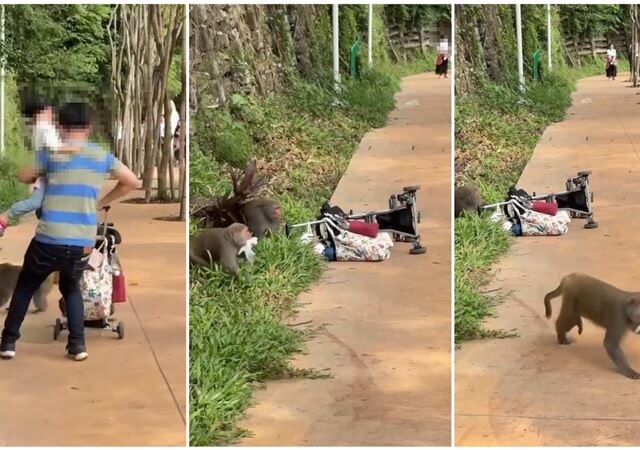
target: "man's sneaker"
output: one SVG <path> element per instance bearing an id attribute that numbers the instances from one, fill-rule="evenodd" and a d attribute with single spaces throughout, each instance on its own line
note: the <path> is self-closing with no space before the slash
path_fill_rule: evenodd
<path id="1" fill-rule="evenodd" d="M 74 351 L 70 350 L 68 346 L 67 349 L 67 356 L 72 359 L 76 361 L 82 361 L 88 358 L 89 354 L 88 353 L 85 349 L 81 349 Z"/>
<path id="2" fill-rule="evenodd" d="M 14 358 L 16 354 L 15 349 L 15 343 L 3 343 L 1 344 L 0 345 L 0 358 L 5 359 L 12 359 Z"/>

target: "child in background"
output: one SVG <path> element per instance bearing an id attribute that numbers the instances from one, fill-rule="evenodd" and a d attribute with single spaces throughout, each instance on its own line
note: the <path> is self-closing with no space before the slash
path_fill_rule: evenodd
<path id="1" fill-rule="evenodd" d="M 26 119 L 30 122 L 28 126 L 33 127 L 33 149 L 36 151 L 45 149 L 52 152 L 70 153 L 76 151 L 75 147 L 67 146 L 61 142 L 56 128 L 54 124 L 54 111 L 52 106 L 43 100 L 37 100 L 26 105 L 23 113 Z M 20 217 L 33 211 L 39 216 L 39 210 L 43 202 L 46 183 L 44 177 L 34 180 L 32 195 L 27 199 L 15 203 L 5 212 L 0 215 L 0 237 L 3 236 L 6 229 L 10 221 Z"/>

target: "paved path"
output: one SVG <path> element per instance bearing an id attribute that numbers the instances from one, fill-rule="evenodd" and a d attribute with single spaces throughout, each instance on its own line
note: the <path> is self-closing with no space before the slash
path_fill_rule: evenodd
<path id="1" fill-rule="evenodd" d="M 386 208 L 389 195 L 410 184 L 422 184 L 418 199 L 422 215 L 421 232 L 429 253 L 422 256 L 410 256 L 408 244 L 396 244 L 390 260 L 382 263 L 333 263 L 322 281 L 300 299 L 307 304 L 296 321 L 313 320 L 314 325 L 326 324 L 326 329 L 308 343 L 308 354 L 296 359 L 298 367 L 329 368 L 334 378 L 322 380 L 297 379 L 269 382 L 265 390 L 255 392 L 256 406 L 241 425 L 254 433 L 256 437 L 244 440 L 243 445 L 450 445 L 450 312 L 450 214 L 451 171 L 450 158 L 450 83 L 429 73 L 404 78 L 401 91 L 396 97 L 397 105 L 386 127 L 366 133 L 331 201 L 345 209 L 368 210 Z"/>
<path id="2" fill-rule="evenodd" d="M 10 361 L 0 361 L 0 445 L 19 446 L 63 446 L 78 445 L 117 446 L 140 445 L 185 445 L 186 348 L 185 343 L 185 222 L 158 221 L 153 218 L 177 214 L 178 205 L 140 205 L 114 204 L 110 218 L 123 235 L 120 255 L 127 279 L 130 302 L 117 306 L 117 317 L 126 323 L 125 340 L 119 341 L 113 333 L 87 329 L 89 359 L 79 364 L 64 358 L 66 331 L 59 342 L 52 341 L 53 324 L 59 313 L 57 306 L 58 292 L 54 289 L 49 298 L 50 308 L 45 313 L 27 316 L 22 331 L 23 337 L 19 343 L 17 359 Z M 33 236 L 35 221 L 30 219 L 11 229 L 0 240 L 0 261 L 21 264 L 29 239 Z M 7 313 L 3 311 L 0 315 L 2 323 Z"/>
<path id="3" fill-rule="evenodd" d="M 527 191 L 546 192 L 562 190 L 566 179 L 581 170 L 593 170 L 591 181 L 595 197 L 594 210 L 601 227 L 595 230 L 582 229 L 583 220 L 574 220 L 567 235 L 560 237 L 518 238 L 509 253 L 497 266 L 497 276 L 493 287 L 512 292 L 497 310 L 497 318 L 487 323 L 491 328 L 516 329 L 522 337 L 465 343 L 461 351 L 456 352 L 456 441 L 458 445 L 544 445 L 567 446 L 608 445 L 640 445 L 640 381 L 630 380 L 618 374 L 602 348 L 603 331 L 586 321 L 582 337 L 574 330 L 571 334 L 578 342 L 570 346 L 556 345 L 554 323 L 561 300 L 556 298 L 553 320 L 544 319 L 543 296 L 558 285 L 562 276 L 574 271 L 581 271 L 606 280 L 624 289 L 640 290 L 637 262 L 640 255 L 640 148 L 640 96 L 623 81 L 609 82 L 602 77 L 581 80 L 566 119 L 547 128 L 518 184 Z M 623 347 L 633 367 L 640 368 L 640 338 L 631 335 Z"/>

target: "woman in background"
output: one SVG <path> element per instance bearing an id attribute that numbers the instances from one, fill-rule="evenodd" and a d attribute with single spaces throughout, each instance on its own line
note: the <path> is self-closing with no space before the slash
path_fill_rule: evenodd
<path id="1" fill-rule="evenodd" d="M 436 73 L 441 79 L 443 77 L 447 78 L 448 70 L 448 41 L 443 36 L 437 49 L 438 53 L 436 61 Z"/>
<path id="2" fill-rule="evenodd" d="M 607 79 L 615 80 L 617 75 L 617 56 L 616 51 L 613 45 L 611 43 L 607 52 L 606 73 Z"/>

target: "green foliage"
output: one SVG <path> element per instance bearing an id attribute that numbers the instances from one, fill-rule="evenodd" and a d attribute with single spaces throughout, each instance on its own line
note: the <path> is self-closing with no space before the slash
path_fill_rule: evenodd
<path id="1" fill-rule="evenodd" d="M 194 134 L 191 141 L 191 145 L 201 149 L 208 149 L 211 155 L 219 161 L 230 165 L 237 168 L 244 168 L 249 160 L 252 150 L 252 144 L 244 123 L 234 120 L 233 116 L 226 110 L 217 110 L 208 112 L 202 112 L 199 117 L 196 125 L 198 132 Z"/>
<path id="2" fill-rule="evenodd" d="M 105 5 L 77 5 L 13 5 L 5 6 L 6 24 L 6 48 L 7 63 L 17 76 L 20 83 L 38 83 L 44 80 L 64 80 L 68 82 L 83 82 L 95 85 L 101 85 L 104 75 L 104 67 L 108 64 L 110 57 L 106 32 L 106 27 L 112 7 Z"/>
<path id="3" fill-rule="evenodd" d="M 180 48 L 179 46 L 177 53 L 173 56 L 169 70 L 167 82 L 167 89 L 171 98 L 176 98 L 181 94 L 182 88 L 181 69 L 182 59 L 179 52 Z"/>
<path id="4" fill-rule="evenodd" d="M 455 342 L 458 343 L 463 340 L 499 336 L 500 332 L 485 329 L 482 324 L 485 318 L 490 315 L 495 304 L 495 299 L 480 292 L 479 287 L 485 284 L 489 279 L 488 268 L 509 248 L 509 238 L 499 225 L 490 220 L 489 214 L 483 216 L 473 215 L 457 219 L 455 225 Z"/>
<path id="5" fill-rule="evenodd" d="M 443 4 L 441 5 L 384 5 L 384 15 L 386 20 L 389 25 L 397 25 L 404 29 L 409 29 L 442 21 L 451 21 L 451 9 L 450 5 Z"/>
<path id="6" fill-rule="evenodd" d="M 19 164 L 25 162 L 25 157 L 27 150 L 25 143 L 25 134 L 27 131 L 24 126 L 19 105 L 19 100 L 15 78 L 11 72 L 8 72 L 6 76 L 5 93 L 5 147 L 8 155 L 11 160 Z"/>
<path id="7" fill-rule="evenodd" d="M 375 128 L 385 123 L 388 112 L 393 109 L 394 103 L 394 94 L 399 88 L 398 80 L 393 78 L 389 75 L 378 71 L 366 71 L 362 75 L 360 80 L 352 81 L 347 81 L 344 98 L 350 109 L 359 114 L 360 119 L 372 124 Z"/>
<path id="8" fill-rule="evenodd" d="M 298 295 L 313 281 L 319 278 L 322 264 L 309 247 L 294 239 L 288 239 L 280 234 L 259 243 L 256 261 L 252 264 L 246 263 L 241 266 L 242 278 L 234 279 L 220 269 L 201 268 L 191 272 L 190 309 L 190 442 L 192 446 L 229 444 L 248 433 L 238 428 L 234 425 L 251 402 L 251 383 L 265 381 L 270 378 L 281 378 L 298 374 L 289 361 L 292 354 L 303 351 L 303 333 L 282 324 L 282 319 L 290 314 Z"/>
<path id="9" fill-rule="evenodd" d="M 19 108 L 19 103 L 15 78 L 12 73 L 8 72 L 6 77 L 5 92 L 5 145 L 6 155 L 0 159 L 0 211 L 4 211 L 14 203 L 27 197 L 29 193 L 27 186 L 19 182 L 16 177 L 16 168 L 32 162 L 32 155 L 27 150 L 25 143 L 25 130 Z"/>
<path id="10" fill-rule="evenodd" d="M 29 195 L 29 192 L 26 185 L 19 182 L 16 177 L 17 164 L 8 157 L 0 158 L 0 210 L 5 211 L 14 203 L 25 198 Z"/>
<path id="11" fill-rule="evenodd" d="M 615 34 L 626 31 L 629 21 L 629 5 L 610 5 L 583 4 L 581 5 L 559 5 L 560 15 L 562 28 L 565 34 L 574 38 L 598 38 L 610 33 Z"/>

